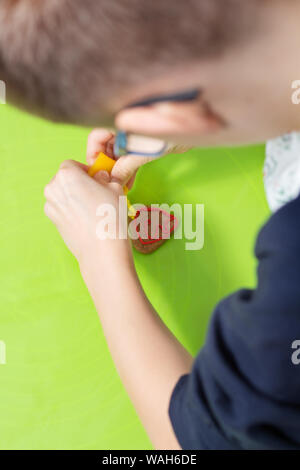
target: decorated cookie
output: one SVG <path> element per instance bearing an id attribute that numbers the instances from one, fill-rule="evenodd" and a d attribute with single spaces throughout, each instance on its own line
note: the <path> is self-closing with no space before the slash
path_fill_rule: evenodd
<path id="1" fill-rule="evenodd" d="M 146 254 L 156 251 L 165 241 L 169 239 L 171 235 L 176 229 L 178 225 L 178 221 L 175 216 L 161 209 L 154 207 L 144 207 L 137 211 L 134 219 L 129 219 L 130 225 L 130 231 L 133 245 L 137 251 Z"/>

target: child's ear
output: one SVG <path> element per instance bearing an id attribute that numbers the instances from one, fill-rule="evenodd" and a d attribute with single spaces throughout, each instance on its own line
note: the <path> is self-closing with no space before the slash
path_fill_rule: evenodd
<path id="1" fill-rule="evenodd" d="M 224 120 L 210 109 L 209 105 L 203 101 L 187 102 L 186 103 L 174 102 L 159 103 L 154 105 L 142 107 L 128 108 L 120 111 L 116 117 L 116 126 L 124 131 L 146 135 L 161 136 L 188 136 L 203 135 L 217 131 L 225 126 Z"/>

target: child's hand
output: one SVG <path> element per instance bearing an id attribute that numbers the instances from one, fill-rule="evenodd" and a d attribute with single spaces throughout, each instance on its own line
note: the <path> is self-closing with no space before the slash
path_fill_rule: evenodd
<path id="1" fill-rule="evenodd" d="M 133 156 L 129 155 L 118 158 L 116 163 L 111 173 L 111 181 L 115 181 L 124 186 L 125 184 L 130 188 L 132 187 L 137 170 L 143 165 L 154 159 L 154 158 L 142 156 Z M 87 164 L 91 166 L 101 151 L 110 157 L 115 159 L 113 149 L 115 134 L 105 129 L 94 129 L 90 134 L 88 138 L 87 149 Z"/>
<path id="2" fill-rule="evenodd" d="M 117 183 L 108 183 L 109 179 L 108 173 L 104 172 L 100 172 L 92 179 L 87 173 L 88 167 L 84 165 L 71 160 L 63 162 L 55 176 L 50 183 L 46 186 L 44 194 L 46 198 L 45 211 L 46 214 L 56 226 L 69 249 L 74 255 L 80 263 L 85 262 L 90 262 L 95 256 L 96 250 L 102 256 L 106 256 L 109 250 L 106 241 L 97 239 L 96 230 L 99 219 L 96 214 L 97 209 L 99 205 L 104 203 L 112 205 L 115 209 L 118 217 L 119 196 L 123 194 L 123 190 L 121 185 Z M 109 249 L 113 249 L 119 245 L 120 240 L 109 240 Z M 129 241 L 121 239 L 122 245 Z"/>
<path id="3" fill-rule="evenodd" d="M 130 189 L 133 184 L 137 170 L 143 165 L 157 158 L 155 157 L 136 156 L 128 155 L 118 158 L 111 174 L 112 181 L 116 181 L 123 185 L 127 185 Z M 90 134 L 88 138 L 87 149 L 87 162 L 90 167 L 93 164 L 99 153 L 101 151 L 112 158 L 115 158 L 113 149 L 115 134 L 105 129 L 94 129 Z M 191 148 L 186 146 L 169 144 L 165 154 L 174 153 L 183 153 L 187 151 Z"/>

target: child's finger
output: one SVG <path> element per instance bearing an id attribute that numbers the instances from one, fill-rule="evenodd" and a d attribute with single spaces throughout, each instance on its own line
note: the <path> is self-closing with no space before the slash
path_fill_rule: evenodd
<path id="1" fill-rule="evenodd" d="M 100 171 L 95 174 L 94 179 L 101 184 L 106 184 L 110 182 L 110 174 L 106 171 Z"/>
<path id="2" fill-rule="evenodd" d="M 106 155 L 110 157 L 115 159 L 114 151 L 114 147 L 115 137 L 114 134 L 109 140 L 106 145 L 106 147 L 105 151 Z"/>
<path id="3" fill-rule="evenodd" d="M 109 150 L 110 152 L 112 148 L 111 142 L 114 137 L 113 133 L 105 129 L 95 129 L 88 135 L 87 147 L 87 151 L 86 156 L 88 165 L 92 165 L 94 162 L 97 156 L 101 151 L 105 153 Z M 111 154 L 107 156 L 112 156 Z"/>
<path id="4" fill-rule="evenodd" d="M 123 184 L 127 184 L 130 179 L 134 176 L 139 167 L 152 160 L 152 157 L 136 156 L 132 156 L 123 156 L 118 159 L 114 167 L 113 167 L 111 175 L 113 180 L 118 181 Z"/>

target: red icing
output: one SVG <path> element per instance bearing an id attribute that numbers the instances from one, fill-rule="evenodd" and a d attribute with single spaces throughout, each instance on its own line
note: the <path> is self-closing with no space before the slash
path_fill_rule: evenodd
<path id="1" fill-rule="evenodd" d="M 148 235 L 147 239 L 141 237 L 140 232 L 136 227 L 140 224 L 136 224 L 135 229 L 139 239 L 143 245 L 151 244 L 163 239 L 168 239 L 168 236 L 163 238 L 163 234 L 169 235 L 176 230 L 177 226 L 178 226 L 178 222 L 177 218 L 173 215 L 161 209 L 157 208 L 152 208 L 148 207 L 146 208 L 142 208 L 136 212 L 135 221 L 140 214 L 141 211 L 145 211 L 150 212 L 158 211 L 162 213 L 162 223 L 158 223 L 158 227 L 154 227 L 154 235 L 151 239 L 151 230 L 147 228 L 151 225 L 151 218 L 148 216 L 144 222 L 145 234 L 149 234 Z M 171 222 L 174 224 L 171 227 Z M 161 236 L 158 235 L 161 231 Z M 159 221 L 161 218 L 159 216 Z"/>

